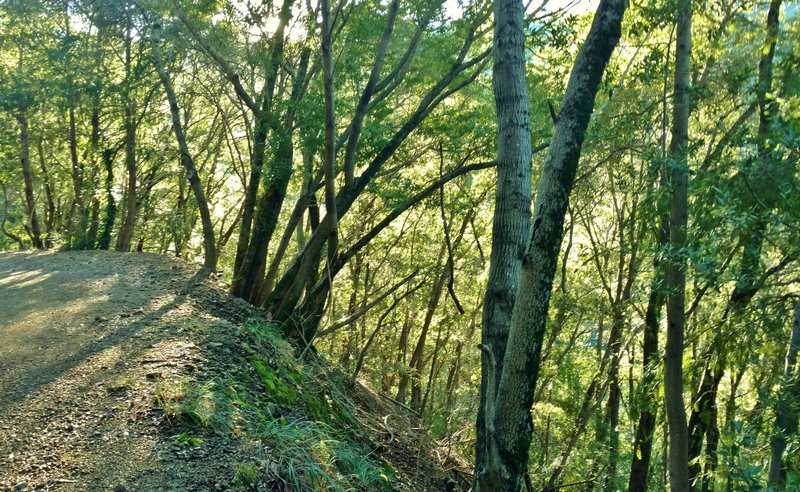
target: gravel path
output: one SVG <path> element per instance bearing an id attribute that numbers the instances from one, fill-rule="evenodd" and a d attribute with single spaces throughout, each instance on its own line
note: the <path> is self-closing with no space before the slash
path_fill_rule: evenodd
<path id="1" fill-rule="evenodd" d="M 249 311 L 244 304 L 223 294 L 194 267 L 163 256 L 92 251 L 48 253 L 0 253 L 0 490 L 227 490 L 230 486 L 230 466 L 238 451 L 235 444 L 211 435 L 202 447 L 189 450 L 174 443 L 153 400 L 158 381 L 187 376 L 200 381 L 214 377 L 204 369 L 223 336 Z"/>

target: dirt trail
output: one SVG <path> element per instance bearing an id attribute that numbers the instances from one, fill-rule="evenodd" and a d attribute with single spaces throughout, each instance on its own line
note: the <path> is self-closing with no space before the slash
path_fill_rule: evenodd
<path id="1" fill-rule="evenodd" d="M 186 372 L 201 380 L 213 377 L 205 368 L 220 340 L 250 308 L 222 294 L 193 267 L 163 256 L 104 252 L 74 252 L 66 253 L 0 253 L 0 490 L 217 490 L 230 488 L 230 462 L 237 457 L 236 445 L 212 436 L 202 448 L 188 449 L 175 444 L 162 425 L 153 403 L 154 381 Z"/>

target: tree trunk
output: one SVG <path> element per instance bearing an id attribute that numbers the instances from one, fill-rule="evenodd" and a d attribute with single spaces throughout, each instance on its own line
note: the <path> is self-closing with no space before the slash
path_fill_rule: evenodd
<path id="1" fill-rule="evenodd" d="M 283 2 L 279 16 L 279 24 L 273 37 L 265 83 L 262 89 L 262 106 L 256 117 L 257 121 L 254 141 L 250 180 L 246 192 L 243 215 L 234 267 L 234 277 L 231 287 L 231 293 L 252 302 L 257 302 L 266 266 L 266 256 L 269 243 L 274 232 L 292 169 L 293 152 L 292 137 L 294 129 L 294 112 L 304 81 L 308 58 L 308 51 L 304 50 L 290 97 L 291 101 L 282 128 L 279 127 L 278 116 L 273 103 L 279 68 L 284 59 L 285 29 L 291 18 L 293 0 Z M 259 200 L 258 193 L 266 152 L 266 138 L 270 130 L 276 143 L 268 181 Z"/>
<path id="2" fill-rule="evenodd" d="M 30 237 L 34 248 L 39 249 L 44 249 L 44 244 L 41 238 L 41 231 L 37 215 L 33 187 L 33 176 L 30 161 L 30 141 L 28 131 L 28 122 L 25 115 L 20 114 L 16 116 L 20 126 L 21 166 L 24 184 L 24 192 L 28 216 Z"/>
<path id="3" fill-rule="evenodd" d="M 496 399 L 511 321 L 511 317 L 517 294 L 523 257 L 530 235 L 531 171 L 532 150 L 531 145 L 529 103 L 525 70 L 524 6 L 522 0 L 496 0 L 494 6 L 494 57 L 493 82 L 497 120 L 497 181 L 493 219 L 489 277 L 483 304 L 481 342 L 493 354 L 490 359 L 486 353 L 481 359 L 480 401 L 476 424 L 475 469 L 473 487 L 474 491 L 491 490 L 493 464 L 490 460 L 490 441 L 487 437 L 487 409 Z"/>
<path id="4" fill-rule="evenodd" d="M 201 219 L 204 249 L 204 267 L 212 271 L 216 271 L 217 257 L 215 233 L 203 186 L 193 159 L 190 153 L 186 140 L 181 119 L 177 98 L 170 79 L 162 63 L 160 45 L 160 20 L 155 20 L 152 35 L 153 61 L 166 94 L 170 109 L 173 130 L 179 146 L 180 156 L 180 162 L 186 171 L 188 180 L 192 189 Z"/>
<path id="5" fill-rule="evenodd" d="M 669 431 L 669 481 L 671 490 L 683 492 L 690 489 L 688 458 L 688 431 L 683 396 L 683 359 L 685 320 L 685 278 L 686 258 L 683 250 L 686 242 L 688 170 L 689 77 L 692 45 L 691 34 L 692 7 L 691 0 L 680 0 L 677 14 L 675 78 L 673 101 L 673 117 L 668 169 L 668 180 L 672 195 L 670 207 L 670 256 L 666 266 L 667 301 L 667 334 L 664 364 L 664 387 L 666 413 Z"/>
<path id="6" fill-rule="evenodd" d="M 68 108 L 68 135 L 70 154 L 72 185 L 73 183 L 73 200 L 71 208 L 69 233 L 70 237 L 70 247 L 73 249 L 85 249 L 86 245 L 86 229 L 88 221 L 87 211 L 83 194 L 84 172 L 84 167 L 78 156 L 75 113 L 74 107 Z"/>
<path id="7" fill-rule="evenodd" d="M 602 0 L 598 7 L 588 36 L 576 59 L 559 115 L 557 119 L 539 185 L 529 243 L 523 259 L 520 284 L 515 304 L 495 398 L 487 398 L 484 403 L 486 441 L 483 467 L 475 473 L 475 490 L 518 491 L 526 472 L 532 431 L 530 412 L 537 381 L 549 301 L 563 233 L 564 220 L 586 130 L 593 110 L 595 96 L 607 64 L 621 34 L 621 22 L 627 3 L 623 0 Z M 483 346 L 488 369 L 486 395 L 492 395 L 498 366 L 490 348 Z M 522 36 L 522 3 L 511 6 L 500 3 L 498 13 L 508 7 L 517 16 L 512 31 L 517 30 L 516 36 Z M 502 16 L 494 22 L 499 29 L 507 28 L 508 18 Z M 518 69 L 525 69 L 521 59 Z"/>
<path id="8" fill-rule="evenodd" d="M 784 376 L 784 383 L 778 396 L 777 401 L 775 430 L 770 442 L 770 459 L 768 473 L 768 486 L 770 490 L 784 490 L 786 483 L 787 469 L 783 460 L 783 454 L 786 448 L 786 437 L 797 433 L 798 427 L 798 402 L 800 402 L 800 380 L 796 366 L 798 354 L 800 347 L 800 302 L 795 309 L 789 345 L 785 361 Z"/>
<path id="9" fill-rule="evenodd" d="M 270 163 L 269 180 L 265 186 L 265 190 L 259 201 L 258 212 L 253 223 L 253 229 L 249 247 L 240 274 L 244 280 L 239 295 L 254 304 L 258 302 L 264 279 L 268 249 L 277 224 L 293 169 L 292 163 L 294 154 L 293 137 L 295 127 L 294 110 L 300 98 L 305 79 L 310 54 L 309 50 L 304 49 L 293 85 L 287 112 L 282 125 L 274 124 L 271 133 L 275 149 Z"/>
<path id="10" fill-rule="evenodd" d="M 336 140 L 335 103 L 333 76 L 332 29 L 332 23 L 329 0 L 321 0 L 322 32 L 322 54 L 324 97 L 324 157 L 323 161 L 325 201 L 327 222 L 326 226 L 327 236 L 327 276 L 332 284 L 331 267 L 338 248 L 338 221 L 335 180 L 336 176 Z M 310 339 L 313 334 L 306 334 L 306 340 Z"/>
<path id="11" fill-rule="evenodd" d="M 373 156 L 362 173 L 356 178 L 351 186 L 343 187 L 336 197 L 337 219 L 344 216 L 386 163 L 410 135 L 441 102 L 467 84 L 481 73 L 487 61 L 490 50 L 484 50 L 471 59 L 465 59 L 475 40 L 475 35 L 480 25 L 487 19 L 481 14 L 470 26 L 459 53 L 447 73 L 422 97 L 415 110 L 380 150 Z M 303 306 L 297 309 L 304 287 L 309 284 L 310 278 L 318 272 L 323 250 L 330 235 L 329 226 L 332 222 L 327 216 L 311 236 L 305 248 L 289 266 L 270 297 L 265 301 L 265 306 L 275 319 L 284 322 L 285 330 L 291 337 L 301 334 L 294 320 L 298 317 L 311 320 L 303 329 L 307 333 L 305 338 L 309 339 L 316 329 L 325 299 L 313 298 L 307 299 Z M 466 72 L 466 76 L 459 81 L 455 80 Z M 332 280 L 333 274 L 326 281 Z"/>
<path id="12" fill-rule="evenodd" d="M 136 125 L 134 117 L 134 105 L 130 87 L 128 87 L 124 103 L 124 121 L 125 139 L 124 143 L 125 155 L 125 165 L 127 172 L 127 184 L 125 206 L 125 213 L 122 225 L 118 234 L 115 249 L 126 252 L 130 250 L 136 220 L 137 208 L 137 181 L 136 142 Z M 132 75 L 131 43 L 132 45 L 131 33 L 132 29 L 129 22 L 127 29 L 125 44 L 125 80 L 131 83 Z"/>
<path id="13" fill-rule="evenodd" d="M 643 492 L 647 490 L 649 465 L 652 454 L 653 435 L 656 423 L 656 413 L 658 406 L 655 396 L 656 391 L 652 388 L 659 363 L 658 337 L 660 326 L 661 313 L 664 303 L 664 296 L 661 292 L 660 283 L 664 272 L 658 265 L 658 260 L 654 258 L 654 265 L 655 277 L 651 284 L 649 297 L 645 315 L 645 324 L 643 348 L 643 376 L 640 385 L 640 400 L 641 410 L 636 430 L 628 488 L 629 492 Z M 665 231 L 662 223 L 662 236 Z"/>
<path id="14" fill-rule="evenodd" d="M 45 249 L 53 246 L 52 237 L 52 233 L 56 217 L 56 207 L 54 199 L 54 188 L 44 156 L 43 141 L 43 128 L 37 141 L 37 147 L 40 167 L 42 174 L 47 202 L 47 207 L 45 210 L 45 236 L 43 241 Z"/>
<path id="15" fill-rule="evenodd" d="M 619 369 L 622 352 L 622 331 L 625 321 L 621 306 L 615 306 L 613 315 L 611 331 L 609 337 L 609 347 L 611 351 L 611 357 L 609 393 L 605 410 L 605 423 L 608 434 L 608 459 L 607 468 L 603 480 L 603 490 L 609 492 L 617 490 L 616 477 L 616 472 L 619 455 L 619 414 L 621 395 L 621 390 L 619 380 Z"/>

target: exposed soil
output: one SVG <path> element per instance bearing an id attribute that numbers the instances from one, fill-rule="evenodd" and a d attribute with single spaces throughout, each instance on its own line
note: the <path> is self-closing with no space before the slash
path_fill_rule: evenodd
<path id="1" fill-rule="evenodd" d="M 24 253 L 0 254 L 0 479 L 0 489 L 99 490 L 220 490 L 229 488 L 231 460 L 236 458 L 236 444 L 214 435 L 202 447 L 187 449 L 174 443 L 153 403 L 154 382 L 178 373 L 195 373 L 198 378 L 207 377 L 210 337 L 199 339 L 193 327 L 203 323 L 213 328 L 208 331 L 222 337 L 249 309 L 246 304 L 223 296 L 196 268 L 166 257 L 143 254 L 128 255 L 109 252 L 78 252 L 70 253 Z"/>
<path id="2" fill-rule="evenodd" d="M 0 490 L 65 490 L 192 491 L 233 489 L 232 464 L 242 457 L 241 443 L 230 437 L 212 433 L 204 437 L 203 446 L 187 447 L 174 441 L 176 430 L 165 423 L 163 412 L 154 404 L 158 383 L 183 376 L 201 382 L 218 376 L 231 363 L 236 327 L 243 318 L 259 315 L 250 305 L 229 296 L 196 267 L 165 256 L 92 251 L 48 253 L 0 253 Z M 455 478 L 458 490 L 465 490 L 467 479 L 462 465 L 442 455 L 424 432 L 416 432 L 410 415 L 361 386 L 350 394 L 366 441 L 376 444 L 378 454 L 395 467 L 402 490 L 447 490 L 446 476 Z"/>

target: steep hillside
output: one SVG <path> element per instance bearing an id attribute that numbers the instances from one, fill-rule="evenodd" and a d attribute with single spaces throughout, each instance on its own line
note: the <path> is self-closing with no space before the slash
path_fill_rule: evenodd
<path id="1" fill-rule="evenodd" d="M 468 480 L 462 466 L 438 448 L 405 410 L 363 386 L 348 388 L 336 371 L 318 362 L 299 361 L 293 350 L 250 305 L 229 296 L 193 266 L 163 256 L 101 252 L 0 254 L 0 463 L 0 490 L 259 490 L 292 491 L 314 490 L 415 491 L 466 490 Z"/>

